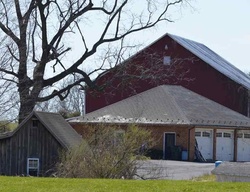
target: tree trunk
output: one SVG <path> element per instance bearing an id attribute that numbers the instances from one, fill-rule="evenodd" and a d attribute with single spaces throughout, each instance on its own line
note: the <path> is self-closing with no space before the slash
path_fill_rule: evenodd
<path id="1" fill-rule="evenodd" d="M 34 108 L 36 103 L 35 99 L 30 98 L 30 96 L 28 95 L 24 97 L 22 96 L 20 96 L 20 102 L 19 117 L 19 124 L 32 112 Z"/>
<path id="2" fill-rule="evenodd" d="M 19 81 L 19 93 L 20 101 L 19 118 L 19 123 L 20 123 L 33 111 L 36 104 L 38 100 L 39 95 L 42 89 L 42 84 L 43 82 L 41 76 L 38 80 L 38 78 L 36 79 L 36 83 L 32 84 L 28 78 L 24 79 L 26 80 Z"/>

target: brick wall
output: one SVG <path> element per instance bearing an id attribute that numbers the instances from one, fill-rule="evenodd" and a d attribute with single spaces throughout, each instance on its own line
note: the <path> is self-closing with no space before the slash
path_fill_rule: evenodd
<path id="1" fill-rule="evenodd" d="M 194 128 L 189 126 L 175 125 L 144 125 L 140 124 L 139 127 L 145 129 L 149 130 L 151 131 L 155 141 L 156 141 L 155 149 L 163 150 L 164 134 L 166 132 L 175 133 L 176 135 L 176 146 L 180 146 L 182 150 L 187 150 L 188 152 L 188 158 L 189 162 L 194 160 L 195 140 L 195 130 Z M 88 127 L 93 126 L 101 126 L 96 123 L 82 123 L 78 122 L 76 123 L 70 123 L 73 128 L 80 134 L 84 136 L 85 133 L 86 135 L 88 131 Z M 116 126 L 120 129 L 126 129 L 127 125 L 128 124 L 118 124 L 114 125 Z"/>

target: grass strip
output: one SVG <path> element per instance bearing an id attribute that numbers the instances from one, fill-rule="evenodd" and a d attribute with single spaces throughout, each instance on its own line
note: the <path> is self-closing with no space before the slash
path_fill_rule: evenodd
<path id="1" fill-rule="evenodd" d="M 77 192 L 81 191 L 88 192 L 126 192 L 130 191 L 145 192 L 169 192 L 167 191 L 176 192 L 184 191 L 187 192 L 209 192 L 207 191 L 216 192 L 226 191 L 241 192 L 248 192 L 250 188 L 250 183 L 223 182 L 205 181 L 197 181 L 193 180 L 189 181 L 158 180 L 122 180 L 100 179 L 75 179 L 53 178 L 46 178 L 24 177 L 6 177 L 2 176 L 0 179 L 0 191 L 4 191 L 37 192 Z"/>

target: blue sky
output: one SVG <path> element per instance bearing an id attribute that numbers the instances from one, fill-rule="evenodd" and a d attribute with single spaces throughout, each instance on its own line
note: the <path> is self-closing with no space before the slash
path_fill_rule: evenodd
<path id="1" fill-rule="evenodd" d="M 174 23 L 165 24 L 163 23 L 158 26 L 156 30 L 152 31 L 144 32 L 143 38 L 140 39 L 147 45 L 160 37 L 166 33 L 170 33 L 184 37 L 204 44 L 228 61 L 244 72 L 250 72 L 250 58 L 249 60 L 250 52 L 250 0 L 241 0 L 237 1 L 233 0 L 193 0 L 192 3 L 193 9 L 187 8 L 182 9 L 181 14 L 173 14 Z"/>
<path id="2" fill-rule="evenodd" d="M 250 0 L 189 0 L 192 7 L 186 6 L 179 10 L 171 10 L 171 19 L 175 21 L 172 23 L 161 22 L 156 28 L 141 32 L 137 34 L 132 34 L 128 38 L 129 45 L 144 44 L 141 48 L 150 44 L 165 34 L 169 33 L 202 43 L 214 51 L 239 69 L 246 73 L 250 73 L 250 58 L 249 60 L 250 52 Z M 83 26 L 85 39 L 88 44 L 93 44 L 100 35 L 101 16 L 97 15 L 89 15 L 92 17 L 83 19 Z M 75 35 L 74 39 L 71 35 L 67 42 L 73 45 L 73 50 L 71 55 L 67 58 L 70 62 L 82 54 L 82 48 L 83 44 L 79 40 L 79 36 Z M 96 65 L 90 57 L 83 68 L 87 70 L 91 69 L 100 64 L 98 61 Z M 141 5 L 140 1 L 134 1 L 136 2 L 133 7 L 133 11 L 140 10 Z M 97 61 L 101 60 L 97 57 Z"/>

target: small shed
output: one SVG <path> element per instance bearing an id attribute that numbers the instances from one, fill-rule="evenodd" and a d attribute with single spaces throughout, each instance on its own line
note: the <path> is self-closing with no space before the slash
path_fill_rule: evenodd
<path id="1" fill-rule="evenodd" d="M 248 162 L 241 163 L 233 162 L 223 162 L 213 170 L 212 169 L 212 174 L 215 174 L 216 176 L 216 180 L 220 182 L 250 182 L 250 163 Z"/>
<path id="2" fill-rule="evenodd" d="M 80 144 L 82 139 L 80 135 L 68 124 L 60 114 L 54 113 L 42 112 L 34 111 L 12 132 L 7 133 L 3 134 L 0 134 L 0 175 L 20 175 L 45 176 L 50 174 L 50 172 L 58 161 L 59 155 L 62 150 L 67 150 L 76 145 Z"/>

